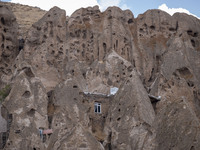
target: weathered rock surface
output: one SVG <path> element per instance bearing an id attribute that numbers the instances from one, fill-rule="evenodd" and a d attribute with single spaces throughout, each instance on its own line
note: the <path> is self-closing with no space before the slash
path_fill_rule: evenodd
<path id="1" fill-rule="evenodd" d="M 48 12 L 38 21 L 34 23 L 27 33 L 24 45 L 17 57 L 12 53 L 13 62 L 10 74 L 3 76 L 7 84 L 11 85 L 11 91 L 2 104 L 2 116 L 7 122 L 7 129 L 0 143 L 4 149 L 31 149 L 35 150 L 42 149 L 105 149 L 150 150 L 187 149 L 191 150 L 200 149 L 200 76 L 200 48 L 199 43 L 200 21 L 194 17 L 178 13 L 173 16 L 159 10 L 149 10 L 135 18 L 129 10 L 123 11 L 116 7 L 111 7 L 102 13 L 96 5 L 95 7 L 82 8 L 74 12 L 70 17 L 66 17 L 65 11 L 55 7 Z M 110 89 L 114 87 L 118 87 L 118 92 L 114 95 L 110 95 Z M 18 43 L 13 42 L 18 38 L 14 33 L 12 43 L 16 48 Z M 17 32 L 17 29 L 9 27 L 7 33 Z M 4 5 L 0 8 L 0 12 L 8 11 Z M 6 49 L 1 52 L 10 52 Z"/>
<path id="2" fill-rule="evenodd" d="M 8 6 L 2 5 L 2 3 L 0 3 L 0 43 L 0 75 L 2 78 L 2 75 L 11 75 L 11 68 L 10 68 L 12 63 L 15 59 L 19 51 L 18 50 L 18 41 L 17 39 L 18 25 L 16 21 L 16 19 L 12 12 Z M 3 84 L 1 79 L 0 87 L 2 88 Z M 3 83 L 5 81 L 6 83 L 6 79 L 7 78 L 3 79 Z"/>
<path id="3" fill-rule="evenodd" d="M 111 141 L 111 148 L 114 149 L 148 149 L 152 149 L 152 146 L 153 142 L 151 141 L 153 138 L 153 134 L 151 130 L 154 120 L 155 116 L 155 112 L 154 111 L 147 93 L 138 76 L 134 69 L 131 73 L 131 77 L 128 78 L 124 85 L 116 95 L 113 100 L 110 112 L 111 114 L 110 118 L 111 122 L 111 132 L 112 136 Z"/>
<path id="4" fill-rule="evenodd" d="M 25 39 L 28 31 L 32 25 L 33 24 L 43 17 L 46 12 L 46 11 L 43 10 L 37 7 L 33 7 L 25 5 L 18 4 L 7 2 L 3 2 L 2 4 L 10 7 L 10 8 L 15 16 L 17 21 L 19 25 L 19 27 L 18 38 L 21 39 L 21 38 Z"/>

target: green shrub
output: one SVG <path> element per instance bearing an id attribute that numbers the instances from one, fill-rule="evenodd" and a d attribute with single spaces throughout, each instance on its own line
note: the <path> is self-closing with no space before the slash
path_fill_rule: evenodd
<path id="1" fill-rule="evenodd" d="M 9 95 L 11 88 L 11 86 L 10 85 L 6 85 L 5 87 L 0 90 L 0 102 L 1 104 L 8 95 Z"/>

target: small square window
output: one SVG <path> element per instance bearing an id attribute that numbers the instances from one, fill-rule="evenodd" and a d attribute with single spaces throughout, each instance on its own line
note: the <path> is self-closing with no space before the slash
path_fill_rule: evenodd
<path id="1" fill-rule="evenodd" d="M 95 103 L 94 108 L 95 113 L 101 113 L 101 104 L 99 103 Z"/>

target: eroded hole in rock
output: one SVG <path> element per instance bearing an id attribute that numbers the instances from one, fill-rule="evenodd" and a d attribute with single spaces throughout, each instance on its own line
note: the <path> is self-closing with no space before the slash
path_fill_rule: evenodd
<path id="1" fill-rule="evenodd" d="M 126 69 L 130 72 L 134 71 L 133 70 L 133 67 L 131 66 L 130 66 Z"/>
<path id="2" fill-rule="evenodd" d="M 2 43 L 1 48 L 4 49 L 4 44 L 3 45 Z"/>
<path id="3" fill-rule="evenodd" d="M 194 85 L 194 83 L 192 81 L 188 81 L 187 83 L 189 87 L 193 87 Z"/>
<path id="4" fill-rule="evenodd" d="M 188 35 L 192 36 L 193 35 L 193 31 L 192 30 L 188 30 L 187 33 Z"/>
<path id="5" fill-rule="evenodd" d="M 195 150 L 194 146 L 191 146 L 190 150 Z"/>
<path id="6" fill-rule="evenodd" d="M 198 32 L 195 32 L 193 36 L 196 37 L 198 37 Z"/>
<path id="7" fill-rule="evenodd" d="M 4 26 L 5 24 L 5 20 L 2 16 L 1 18 L 1 22 Z"/>
<path id="8" fill-rule="evenodd" d="M 75 31 L 75 36 L 79 38 L 81 33 L 81 30 L 80 29 Z"/>
<path id="9" fill-rule="evenodd" d="M 133 19 L 129 19 L 128 22 L 128 24 L 133 23 Z"/>
<path id="10" fill-rule="evenodd" d="M 11 48 L 9 46 L 5 46 L 7 47 L 5 48 L 9 50 Z"/>
<path id="11" fill-rule="evenodd" d="M 192 39 L 191 38 L 191 43 L 194 48 L 196 45 L 195 41 Z"/>
<path id="12" fill-rule="evenodd" d="M 106 43 L 103 43 L 104 54 L 105 52 L 106 54 Z"/>
<path id="13" fill-rule="evenodd" d="M 35 109 L 32 108 L 31 110 L 27 112 L 27 116 L 28 114 L 31 118 L 32 117 L 35 115 Z"/>
<path id="14" fill-rule="evenodd" d="M 127 79 L 126 84 L 130 83 L 129 79 L 128 81 Z"/>
<path id="15" fill-rule="evenodd" d="M 139 30 L 139 32 L 143 32 L 144 31 L 141 27 Z"/>
<path id="16" fill-rule="evenodd" d="M 177 70 L 182 78 L 187 79 L 185 80 L 192 78 L 193 76 L 189 69 L 186 67 L 182 67 L 184 68 L 177 69 Z"/>
<path id="17" fill-rule="evenodd" d="M 23 95 L 22 96 L 22 97 L 27 98 L 29 98 L 31 94 L 30 91 L 25 91 Z"/>
<path id="18" fill-rule="evenodd" d="M 142 25 L 146 28 L 147 28 L 147 24 L 145 23 Z"/>
<path id="19" fill-rule="evenodd" d="M 8 41 L 12 41 L 12 40 L 11 36 L 6 36 L 5 40 L 6 39 Z"/>
<path id="20" fill-rule="evenodd" d="M 98 141 L 102 144 L 103 144 L 104 140 L 102 140 Z"/>
<path id="21" fill-rule="evenodd" d="M 43 35 L 43 38 L 46 39 L 47 39 L 47 35 Z"/>
<path id="22" fill-rule="evenodd" d="M 176 29 L 172 27 L 170 27 L 169 30 L 170 31 L 174 32 L 175 30 L 176 32 Z"/>
<path id="23" fill-rule="evenodd" d="M 74 85 L 73 88 L 78 88 L 78 86 L 76 85 Z"/>
<path id="24" fill-rule="evenodd" d="M 85 39 L 87 38 L 87 32 L 88 31 L 84 30 L 82 32 L 82 38 Z"/>
<path id="25" fill-rule="evenodd" d="M 86 78 L 86 73 L 82 73 L 82 75 L 84 78 L 85 80 Z"/>
<path id="26" fill-rule="evenodd" d="M 73 37 L 71 38 L 75 37 L 73 33 L 71 31 L 70 33 L 70 37 Z"/>
<path id="27" fill-rule="evenodd" d="M 58 55 L 63 55 L 63 52 L 61 51 L 57 52 L 60 54 Z"/>
<path id="28" fill-rule="evenodd" d="M 151 24 L 150 29 L 155 30 L 155 26 L 153 24 L 152 26 Z"/>
<path id="29" fill-rule="evenodd" d="M 82 47 L 83 48 L 85 48 L 85 44 L 83 42 Z"/>
<path id="30" fill-rule="evenodd" d="M 53 62 L 52 64 L 49 60 L 47 60 L 47 64 L 50 66 L 53 66 Z"/>
<path id="31" fill-rule="evenodd" d="M 121 117 L 117 118 L 117 121 L 120 121 L 121 118 L 119 118 Z"/>
<path id="32" fill-rule="evenodd" d="M 52 49 L 51 54 L 55 54 L 55 51 L 53 50 Z"/>
<path id="33" fill-rule="evenodd" d="M 157 107 L 156 109 L 156 105 L 158 101 L 154 100 L 156 99 L 151 99 L 150 97 L 151 103 L 156 114 Z"/>
<path id="34" fill-rule="evenodd" d="M 37 27 L 37 31 L 38 29 L 40 32 L 41 28 L 42 27 Z"/>
<path id="35" fill-rule="evenodd" d="M 128 40 L 125 36 L 124 39 L 124 43 L 128 43 Z"/>
<path id="36" fill-rule="evenodd" d="M 5 39 L 4 35 L 2 33 L 2 41 L 6 40 Z"/>
<path id="37" fill-rule="evenodd" d="M 35 76 L 32 71 L 31 68 L 26 68 L 25 71 L 24 71 L 27 76 L 30 77 L 30 78 L 35 77 Z"/>
<path id="38" fill-rule="evenodd" d="M 74 75 L 74 70 L 71 70 L 72 75 Z"/>

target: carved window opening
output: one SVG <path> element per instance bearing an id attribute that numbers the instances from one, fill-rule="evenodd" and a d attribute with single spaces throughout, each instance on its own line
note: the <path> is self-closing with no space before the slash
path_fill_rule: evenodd
<path id="1" fill-rule="evenodd" d="M 100 115 L 101 111 L 101 104 L 97 102 L 94 104 L 94 111 L 95 113 L 99 113 Z"/>

